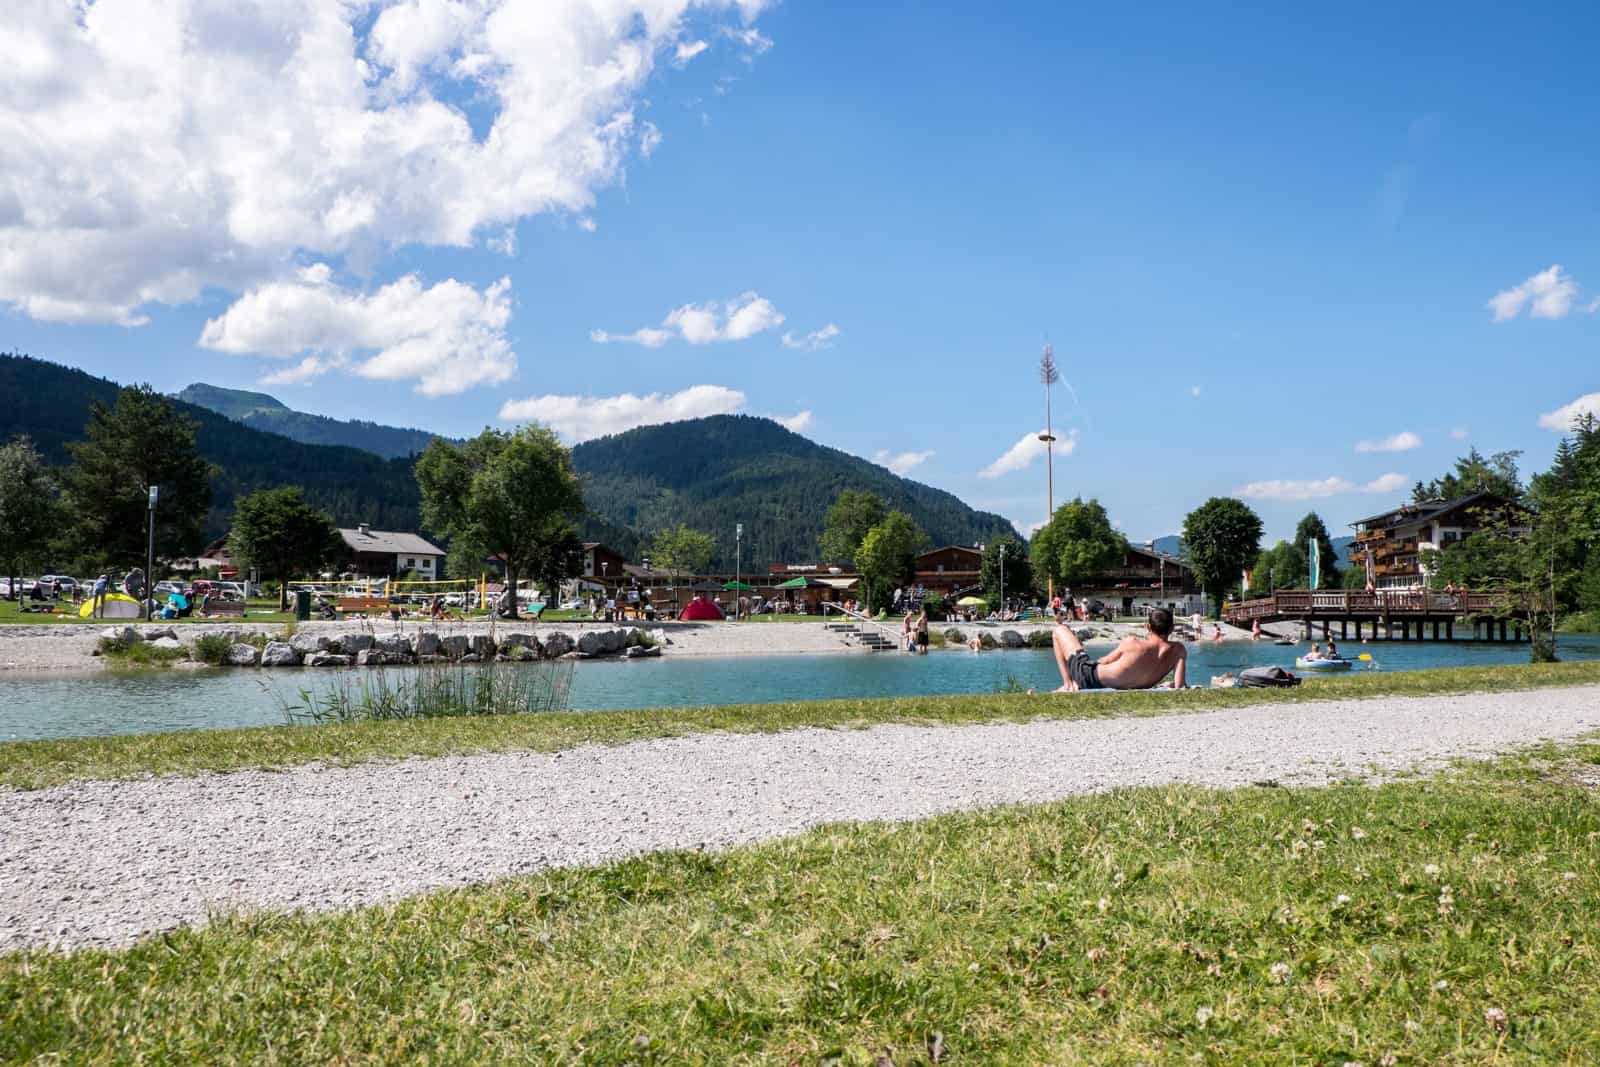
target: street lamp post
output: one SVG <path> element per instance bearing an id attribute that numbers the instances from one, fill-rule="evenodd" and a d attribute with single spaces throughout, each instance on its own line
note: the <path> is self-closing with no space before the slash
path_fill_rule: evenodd
<path id="1" fill-rule="evenodd" d="M 1004 539 L 998 542 L 999 574 L 1000 610 L 1003 616 L 1006 610 L 1005 586 L 1004 577 L 1004 562 L 1007 551 L 1007 543 Z"/>
<path id="2" fill-rule="evenodd" d="M 1046 444 L 1047 466 L 1047 522 L 1053 518 L 1053 445 L 1056 439 L 1053 433 L 1051 405 L 1051 388 L 1059 380 L 1059 376 L 1053 353 L 1053 346 L 1047 342 L 1043 349 L 1039 367 L 1040 381 L 1045 386 L 1047 413 L 1047 424 L 1044 432 L 1039 435 L 1039 440 Z M 1053 578 L 1047 578 L 1047 597 L 1053 603 L 1054 599 Z"/>
<path id="3" fill-rule="evenodd" d="M 145 583 L 144 617 L 147 622 L 151 619 L 154 594 L 153 561 L 154 521 L 160 488 L 156 485 L 150 485 L 148 493 L 147 534 L 147 561 Z"/>

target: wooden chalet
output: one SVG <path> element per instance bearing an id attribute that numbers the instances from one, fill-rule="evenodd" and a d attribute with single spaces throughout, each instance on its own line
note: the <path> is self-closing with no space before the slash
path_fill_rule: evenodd
<path id="1" fill-rule="evenodd" d="M 1449 500 L 1414 502 L 1352 524 L 1356 530 L 1356 539 L 1350 546 L 1350 559 L 1357 567 L 1365 569 L 1369 581 L 1376 591 L 1408 591 L 1421 589 L 1426 585 L 1423 552 L 1445 549 L 1482 527 L 1485 517 L 1518 507 L 1512 500 L 1494 494 L 1478 493 Z"/>

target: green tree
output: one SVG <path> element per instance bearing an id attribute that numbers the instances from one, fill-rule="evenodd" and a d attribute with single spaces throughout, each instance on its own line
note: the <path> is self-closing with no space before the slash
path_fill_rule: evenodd
<path id="1" fill-rule="evenodd" d="M 981 559 L 981 581 L 985 594 L 991 601 L 999 602 L 1002 591 L 1002 575 L 1001 560 L 1004 559 L 1004 593 L 1010 597 L 1025 597 L 1031 594 L 1033 585 L 1033 567 L 1026 547 L 1014 537 L 1006 535 L 989 542 L 985 547 Z"/>
<path id="2" fill-rule="evenodd" d="M 859 565 L 858 554 L 868 532 L 885 519 L 887 513 L 884 501 L 872 492 L 847 489 L 840 493 L 828 510 L 819 543 L 820 554 L 826 562 L 848 562 Z"/>
<path id="3" fill-rule="evenodd" d="M 675 586 L 679 575 L 692 576 L 705 573 L 715 552 L 716 544 L 711 534 L 681 524 L 658 531 L 651 543 L 651 562 L 654 569 L 665 570 L 671 577 Z"/>
<path id="4" fill-rule="evenodd" d="M 1491 493 L 1514 500 L 1519 499 L 1523 491 L 1518 468 L 1519 451 L 1504 451 L 1485 457 L 1474 446 L 1466 456 L 1458 459 L 1452 472 L 1426 483 L 1418 481 L 1412 493 L 1415 503 L 1437 498 L 1448 500 L 1478 493 Z"/>
<path id="5" fill-rule="evenodd" d="M 1187 515 L 1183 528 L 1183 535 L 1197 582 L 1213 599 L 1218 611 L 1228 589 L 1240 579 L 1242 569 L 1258 557 L 1262 527 L 1261 519 L 1243 502 L 1232 498 L 1214 497 Z"/>
<path id="6" fill-rule="evenodd" d="M 1069 588 L 1083 584 L 1117 564 L 1127 551 L 1127 542 L 1121 533 L 1114 529 L 1103 506 L 1095 499 L 1075 498 L 1058 508 L 1048 523 L 1036 532 L 1031 544 L 1031 559 L 1035 572 L 1058 585 Z"/>
<path id="7" fill-rule="evenodd" d="M 71 539 L 84 559 L 98 563 L 131 564 L 145 559 L 149 488 L 160 486 L 154 525 L 155 555 L 160 558 L 194 554 L 203 546 L 205 517 L 211 501 L 211 469 L 196 447 L 194 422 L 179 412 L 170 400 L 145 385 L 122 389 L 111 408 L 95 401 L 91 406 L 85 441 L 67 444 L 73 461 L 63 479 L 73 524 Z"/>
<path id="8" fill-rule="evenodd" d="M 1251 572 L 1250 596 L 1258 592 L 1269 593 L 1278 589 L 1304 589 L 1308 581 L 1308 559 L 1297 544 L 1281 540 L 1273 546 L 1260 551 Z"/>
<path id="9" fill-rule="evenodd" d="M 56 483 L 43 459 L 26 436 L 20 436 L 0 448 L 0 553 L 4 553 L 5 575 L 10 579 L 9 588 L 15 595 L 21 570 L 42 565 L 44 555 L 57 528 L 60 516 Z"/>
<path id="10" fill-rule="evenodd" d="M 1311 511 L 1297 525 L 1293 544 L 1306 561 L 1304 570 L 1305 580 L 1309 583 L 1309 565 L 1312 542 L 1320 547 L 1320 589 L 1334 589 L 1340 587 L 1339 561 L 1325 524 L 1318 514 Z"/>
<path id="11" fill-rule="evenodd" d="M 430 530 L 451 539 L 451 550 L 504 560 L 513 616 L 518 612 L 516 589 L 521 576 L 545 569 L 541 581 L 575 576 L 579 564 L 576 553 L 564 552 L 575 539 L 575 523 L 584 508 L 581 484 L 574 470 L 569 450 L 546 427 L 528 426 L 509 433 L 490 429 L 459 445 L 436 438 L 415 464 L 422 499 L 423 520 Z"/>
<path id="12" fill-rule="evenodd" d="M 866 587 L 866 599 L 871 613 L 885 610 L 892 601 L 894 588 L 908 584 L 915 579 L 915 557 L 927 543 L 927 537 L 910 516 L 900 511 L 893 511 L 868 530 L 856 555 L 855 563 Z"/>
<path id="13" fill-rule="evenodd" d="M 1353 591 L 1363 591 L 1366 586 L 1366 576 L 1364 566 L 1353 566 L 1340 571 L 1340 588 Z"/>
<path id="14" fill-rule="evenodd" d="M 331 517 L 307 503 L 300 487 L 281 487 L 257 491 L 239 499 L 236 504 L 228 539 L 231 555 L 244 567 L 256 566 L 263 575 L 279 582 L 279 609 L 287 610 L 287 582 L 298 575 L 317 571 L 326 563 L 335 561 L 345 546 Z"/>

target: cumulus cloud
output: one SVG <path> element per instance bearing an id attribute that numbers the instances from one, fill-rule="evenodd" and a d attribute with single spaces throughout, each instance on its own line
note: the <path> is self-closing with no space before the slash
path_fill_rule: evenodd
<path id="1" fill-rule="evenodd" d="M 1201 386 L 1197 385 L 1191 385 L 1188 390 L 1190 397 L 1198 398 L 1201 396 L 1202 392 Z"/>
<path id="2" fill-rule="evenodd" d="M 506 402 L 500 409 L 499 419 L 509 422 L 537 422 L 548 426 L 572 442 L 579 442 L 643 426 L 736 412 L 744 406 L 746 398 L 743 392 L 717 385 L 696 385 L 673 394 L 655 393 L 640 396 L 629 393 L 606 397 L 566 395 L 547 395 Z"/>
<path id="3" fill-rule="evenodd" d="M 832 342 L 841 332 L 837 324 L 829 323 L 820 329 L 799 335 L 786 331 L 781 338 L 782 344 L 789 348 L 812 352 L 832 347 Z"/>
<path id="4" fill-rule="evenodd" d="M 682 305 L 668 313 L 660 327 L 646 327 L 627 333 L 615 333 L 600 329 L 590 330 L 590 339 L 597 343 L 627 342 L 657 348 L 676 336 L 691 344 L 700 345 L 712 343 L 744 340 L 782 324 L 786 318 L 770 301 L 751 290 L 731 300 Z"/>
<path id="5" fill-rule="evenodd" d="M 813 412 L 809 410 L 803 410 L 793 415 L 785 417 L 774 417 L 776 422 L 795 433 L 801 433 L 808 429 L 813 424 Z"/>
<path id="6" fill-rule="evenodd" d="M 1399 491 L 1409 484 L 1407 476 L 1397 473 L 1387 473 L 1367 483 L 1357 484 L 1343 477 L 1333 476 L 1318 480 L 1265 480 L 1248 483 L 1235 489 L 1233 495 L 1243 498 L 1279 501 L 1302 501 L 1355 493 L 1385 494 Z"/>
<path id="7" fill-rule="evenodd" d="M 511 315 L 511 282 L 505 278 L 481 290 L 451 278 L 428 287 L 415 275 L 408 275 L 367 295 L 339 287 L 326 263 L 304 268 L 295 278 L 256 286 L 204 326 L 198 343 L 205 348 L 234 355 L 254 354 L 281 359 L 303 357 L 296 365 L 267 376 L 268 385 L 304 382 L 345 364 L 356 374 L 371 379 L 416 381 L 416 392 L 431 396 L 459 393 L 475 385 L 503 382 L 513 374 L 517 361 L 505 331 Z"/>
<path id="8" fill-rule="evenodd" d="M 1423 446 L 1422 438 L 1414 432 L 1404 431 L 1382 439 L 1367 439 L 1356 442 L 1355 451 L 1360 453 L 1399 452 L 1413 450 Z"/>
<path id="9" fill-rule="evenodd" d="M 1538 417 L 1538 426 L 1556 432 L 1565 433 L 1571 430 L 1575 420 L 1585 415 L 1600 418 L 1600 392 L 1594 392 L 1579 397 L 1565 405 Z"/>
<path id="10" fill-rule="evenodd" d="M 38 319 L 141 324 L 151 306 L 187 303 L 209 287 L 237 293 L 274 280 L 299 258 L 374 264 L 386 251 L 408 245 L 465 247 L 503 237 L 518 220 L 544 213 L 583 215 L 659 132 L 635 117 L 653 73 L 676 58 L 686 23 L 739 42 L 752 54 L 767 46 L 753 22 L 765 5 L 755 0 L 535 0 L 255 0 L 95 0 L 9 0 L 0 10 L 0 301 Z"/>
<path id="11" fill-rule="evenodd" d="M 1469 435 L 1469 431 L 1467 427 L 1463 426 L 1459 426 L 1454 428 L 1450 431 L 1450 435 L 1453 440 L 1465 440 Z"/>
<path id="12" fill-rule="evenodd" d="M 1025 469 L 1045 454 L 1045 446 L 1038 438 L 1046 431 L 1042 430 L 1025 435 L 993 462 L 977 473 L 980 478 L 991 479 Z M 1078 435 L 1077 431 L 1073 430 L 1064 437 L 1059 437 L 1054 443 L 1055 454 L 1066 456 L 1075 451 Z"/>
<path id="13" fill-rule="evenodd" d="M 934 451 L 909 451 L 893 454 L 886 450 L 879 450 L 873 457 L 874 462 L 889 469 L 894 474 L 904 476 L 934 455 Z"/>
<path id="14" fill-rule="evenodd" d="M 1492 321 L 1499 322 L 1515 319 L 1526 307 L 1533 318 L 1561 319 L 1570 313 L 1579 293 L 1579 284 L 1569 275 L 1565 274 L 1561 265 L 1556 264 L 1512 287 L 1495 294 L 1484 306 L 1492 312 Z M 1593 312 L 1595 305 L 1591 304 L 1584 310 Z"/>

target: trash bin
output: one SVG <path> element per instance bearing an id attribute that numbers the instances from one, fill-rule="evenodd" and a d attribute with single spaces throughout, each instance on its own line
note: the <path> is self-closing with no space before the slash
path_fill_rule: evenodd
<path id="1" fill-rule="evenodd" d="M 297 621 L 309 621 L 311 617 L 312 596 L 310 591 L 305 589 L 294 590 L 294 616 Z"/>

